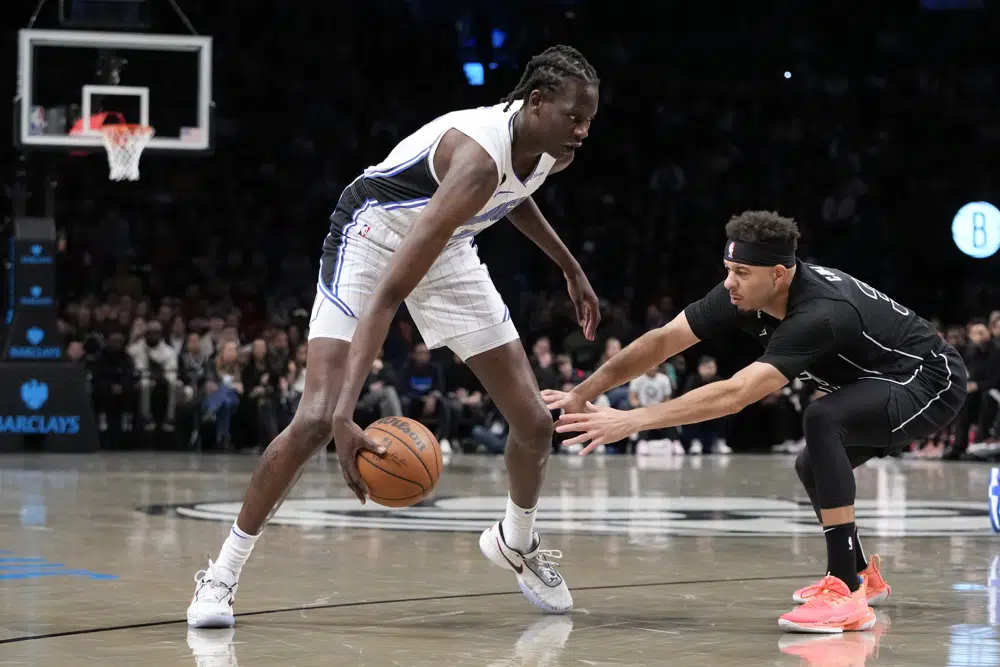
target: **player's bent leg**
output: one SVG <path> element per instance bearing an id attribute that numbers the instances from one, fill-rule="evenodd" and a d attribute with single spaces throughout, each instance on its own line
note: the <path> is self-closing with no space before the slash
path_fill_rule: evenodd
<path id="1" fill-rule="evenodd" d="M 533 530 L 535 511 L 552 443 L 553 427 L 551 415 L 541 399 L 534 375 L 519 339 L 513 339 L 486 351 L 469 356 L 465 361 L 477 376 L 507 421 L 510 427 L 505 453 L 510 489 L 506 517 L 483 532 L 480 539 L 480 547 L 484 555 L 498 567 L 514 572 L 523 593 L 534 605 L 551 613 L 566 613 L 572 608 L 572 598 L 564 579 L 557 570 L 557 560 L 563 556 L 560 551 L 542 550 L 540 538 Z M 457 349 L 459 356 L 470 350 Z"/>
<path id="2" fill-rule="evenodd" d="M 278 508 L 299 477 L 306 463 L 317 450 L 328 445 L 332 436 L 332 416 L 341 385 L 349 342 L 345 340 L 317 337 L 309 340 L 306 382 L 303 395 L 291 424 L 271 442 L 261 457 L 248 485 L 241 511 L 216 560 L 195 576 L 197 584 L 193 599 L 187 611 L 188 624 L 194 627 L 230 627 L 235 623 L 232 609 L 240 574 L 266 522 Z"/>
<path id="3" fill-rule="evenodd" d="M 872 554 L 870 558 L 866 556 L 857 527 L 855 526 L 854 542 L 856 566 L 859 575 L 865 577 L 869 606 L 877 606 L 885 602 L 891 592 L 891 588 L 882 576 L 881 569 L 881 557 L 877 554 Z M 816 492 L 814 473 L 808 450 L 803 450 L 797 457 L 795 463 L 796 473 L 808 495 L 818 520 L 822 523 Z M 876 448 L 862 447 L 849 447 L 847 452 L 853 470 L 867 461 L 884 453 Z M 801 605 L 822 591 L 823 578 L 815 583 L 797 590 L 793 594 L 793 600 Z"/>
<path id="4" fill-rule="evenodd" d="M 874 614 L 868 604 L 867 577 L 857 573 L 854 506 L 856 489 L 852 464 L 845 443 L 857 443 L 884 451 L 891 447 L 893 435 L 889 417 L 891 382 L 860 382 L 842 388 L 809 406 L 803 416 L 808 455 L 797 467 L 808 483 L 808 469 L 812 469 L 815 486 L 815 502 L 818 506 L 827 546 L 827 574 L 802 606 L 781 616 L 778 625 L 787 630 L 810 632 L 837 632 L 866 629 L 874 623 Z"/>

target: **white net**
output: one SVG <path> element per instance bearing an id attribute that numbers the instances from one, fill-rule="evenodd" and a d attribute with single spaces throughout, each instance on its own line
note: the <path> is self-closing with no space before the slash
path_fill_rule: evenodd
<path id="1" fill-rule="evenodd" d="M 114 181 L 128 180 L 135 181 L 139 179 L 139 161 L 143 150 L 155 133 L 154 128 L 149 126 L 119 124 L 115 125 L 107 125 L 101 128 L 103 142 L 107 152 L 110 171 L 109 178 Z"/>

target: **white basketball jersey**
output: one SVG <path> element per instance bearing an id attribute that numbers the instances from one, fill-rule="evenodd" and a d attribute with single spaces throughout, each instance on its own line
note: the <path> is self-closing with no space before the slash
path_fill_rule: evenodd
<path id="1" fill-rule="evenodd" d="M 547 154 L 542 154 L 533 172 L 522 181 L 515 175 L 511 160 L 514 116 L 523 104 L 517 100 L 504 112 L 505 104 L 457 111 L 446 114 L 430 122 L 400 142 L 382 162 L 366 169 L 345 193 L 340 206 L 342 222 L 349 208 L 354 223 L 363 220 L 372 226 L 372 241 L 392 247 L 409 232 L 411 226 L 440 184 L 440 176 L 434 172 L 434 156 L 441 139 L 448 130 L 455 129 L 475 140 L 496 162 L 499 185 L 490 200 L 475 216 L 456 230 L 449 245 L 479 233 L 504 217 L 541 186 L 556 160 Z"/>

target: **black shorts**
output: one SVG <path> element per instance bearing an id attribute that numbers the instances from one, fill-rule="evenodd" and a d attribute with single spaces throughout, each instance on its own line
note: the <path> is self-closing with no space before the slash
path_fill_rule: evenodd
<path id="1" fill-rule="evenodd" d="M 926 360 L 912 381 L 899 385 L 887 382 L 890 386 L 889 402 L 887 407 L 893 434 L 893 444 L 907 444 L 911 441 L 929 436 L 950 424 L 964 404 L 967 393 L 968 376 L 966 367 L 959 353 L 950 345 L 943 343 Z"/>
<path id="2" fill-rule="evenodd" d="M 949 424 L 961 409 L 967 393 L 967 370 L 961 357 L 953 347 L 942 342 L 931 354 L 913 378 L 865 378 L 814 401 L 804 415 L 807 425 L 810 411 L 822 410 L 838 424 L 843 443 L 852 455 L 852 464 L 857 465 L 869 458 L 896 454 L 913 441 L 932 435 Z"/>

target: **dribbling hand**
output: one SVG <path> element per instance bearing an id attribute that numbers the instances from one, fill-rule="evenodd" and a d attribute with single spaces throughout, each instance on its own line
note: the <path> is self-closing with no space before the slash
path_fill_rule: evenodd
<path id="1" fill-rule="evenodd" d="M 387 450 L 384 446 L 377 444 L 366 436 L 362 429 L 354 421 L 334 417 L 333 434 L 336 450 L 345 482 L 363 505 L 367 501 L 368 489 L 360 474 L 357 464 L 357 458 L 361 451 L 368 450 L 380 458 L 384 456 Z"/>

